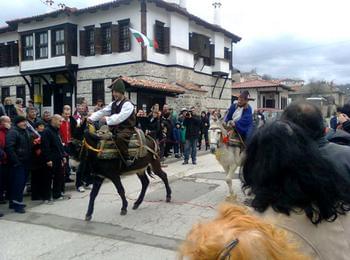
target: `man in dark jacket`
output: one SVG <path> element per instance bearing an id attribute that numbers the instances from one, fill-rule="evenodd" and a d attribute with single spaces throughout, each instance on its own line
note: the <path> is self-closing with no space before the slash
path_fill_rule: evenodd
<path id="1" fill-rule="evenodd" d="M 53 181 L 52 195 L 53 199 L 64 199 L 63 195 L 64 189 L 64 165 L 66 162 L 65 156 L 66 156 L 62 142 L 59 133 L 59 129 L 62 123 L 63 119 L 60 115 L 54 115 L 51 120 L 50 124 L 45 130 L 42 135 L 41 139 L 42 149 L 42 153 L 48 170 L 51 174 Z"/>
<path id="2" fill-rule="evenodd" d="M 32 150 L 32 142 L 30 134 L 27 129 L 27 123 L 25 118 L 21 116 L 16 116 L 14 120 L 14 126 L 8 133 L 6 137 L 6 151 L 8 156 L 9 162 L 11 169 L 11 189 L 10 202 L 9 207 L 14 209 L 18 213 L 25 213 L 23 199 L 23 191 L 25 187 L 26 181 L 28 177 L 28 172 L 30 165 L 31 156 Z"/>
<path id="3" fill-rule="evenodd" d="M 209 119 L 209 118 L 206 113 L 206 112 L 203 111 L 201 114 L 200 132 L 199 138 L 199 142 L 198 146 L 199 150 L 201 150 L 202 140 L 204 135 L 205 142 L 205 146 L 207 151 L 209 147 L 209 143 L 208 132 L 210 126 Z"/>
<path id="4" fill-rule="evenodd" d="M 303 101 L 293 103 L 287 107 L 281 118 L 282 120 L 286 120 L 294 123 L 298 125 L 303 128 L 305 132 L 309 137 L 318 142 L 320 150 L 324 158 L 335 164 L 342 173 L 349 178 L 350 176 L 350 147 L 344 145 L 340 145 L 327 141 L 325 137 L 325 128 L 322 113 L 318 107 L 311 103 Z"/>
<path id="5" fill-rule="evenodd" d="M 185 149 L 184 160 L 183 164 L 185 165 L 188 164 L 190 152 L 191 152 L 191 156 L 192 162 L 194 165 L 196 164 L 197 146 L 199 136 L 201 119 L 196 115 L 194 106 L 192 107 L 190 111 L 186 113 L 183 125 L 186 127 L 186 138 Z"/>

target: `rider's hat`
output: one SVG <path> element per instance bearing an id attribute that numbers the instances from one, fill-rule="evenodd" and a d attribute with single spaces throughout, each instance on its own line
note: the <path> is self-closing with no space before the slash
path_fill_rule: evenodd
<path id="1" fill-rule="evenodd" d="M 119 78 L 120 79 L 118 79 L 114 82 L 112 84 L 109 88 L 110 88 L 112 92 L 113 91 L 118 92 L 124 94 L 126 90 L 125 89 L 125 85 L 123 80 Z"/>
<path id="2" fill-rule="evenodd" d="M 250 95 L 249 91 L 245 90 L 240 93 L 240 97 L 245 99 L 248 100 L 250 96 Z"/>

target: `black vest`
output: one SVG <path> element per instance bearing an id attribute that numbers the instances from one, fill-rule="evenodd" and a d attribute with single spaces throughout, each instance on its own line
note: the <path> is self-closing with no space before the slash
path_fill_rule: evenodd
<path id="1" fill-rule="evenodd" d="M 133 112 L 128 119 L 127 119 L 120 124 L 116 126 L 117 130 L 119 129 L 134 128 L 136 125 L 136 116 L 134 110 Z M 112 102 L 111 115 L 115 114 L 119 114 L 121 112 L 123 105 L 127 102 L 132 102 L 125 98 L 119 103 L 121 104 L 117 105 L 117 101 Z"/>

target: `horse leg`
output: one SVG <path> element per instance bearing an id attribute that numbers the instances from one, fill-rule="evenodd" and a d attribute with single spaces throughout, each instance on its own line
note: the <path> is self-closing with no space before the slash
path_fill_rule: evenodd
<path id="1" fill-rule="evenodd" d="M 172 193 L 167 176 L 167 174 L 162 170 L 161 165 L 159 160 L 155 160 L 150 164 L 152 165 L 152 169 L 155 174 L 156 175 L 162 180 L 165 186 L 166 190 L 166 201 L 167 203 L 171 202 L 171 193 Z"/>
<path id="2" fill-rule="evenodd" d="M 240 156 L 241 158 L 240 152 L 240 148 L 238 147 L 233 147 L 233 153 L 234 155 L 233 164 L 229 166 L 228 174 L 227 174 L 226 178 L 226 182 L 228 186 L 229 192 L 229 196 L 225 199 L 228 201 L 236 201 L 237 197 L 233 190 L 232 184 L 235 173 L 240 164 Z"/>
<path id="3" fill-rule="evenodd" d="M 86 221 L 90 221 L 92 219 L 92 215 L 94 210 L 94 203 L 97 196 L 104 180 L 104 179 L 97 176 L 95 177 L 94 178 L 93 185 L 92 189 L 90 193 L 90 196 L 88 208 L 85 218 Z"/>
<path id="4" fill-rule="evenodd" d="M 134 204 L 133 209 L 134 210 L 138 209 L 140 205 L 143 201 L 144 197 L 146 193 L 146 191 L 150 182 L 146 174 L 144 172 L 142 173 L 138 173 L 137 175 L 141 182 L 142 186 L 142 188 L 140 194 L 138 198 Z"/>
<path id="5" fill-rule="evenodd" d="M 125 194 L 125 191 L 123 186 L 121 182 L 120 176 L 118 175 L 114 175 L 116 176 L 112 179 L 111 179 L 116 188 L 119 195 L 122 201 L 122 206 L 120 215 L 122 215 L 122 216 L 127 214 L 127 210 L 128 204 Z"/>

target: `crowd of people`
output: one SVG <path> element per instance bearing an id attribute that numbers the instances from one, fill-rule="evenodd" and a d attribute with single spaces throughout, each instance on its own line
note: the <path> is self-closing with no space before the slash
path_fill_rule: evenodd
<path id="1" fill-rule="evenodd" d="M 65 105 L 62 110 L 62 114 L 51 115 L 49 111 L 44 111 L 40 118 L 38 110 L 30 100 L 25 108 L 22 99 L 16 100 L 16 105 L 12 104 L 12 99 L 8 97 L 4 99 L 4 105 L 0 104 L 0 204 L 4 204 L 9 203 L 9 208 L 18 213 L 25 213 L 25 209 L 26 205 L 23 201 L 23 194 L 26 189 L 31 195 L 31 199 L 43 201 L 44 203 L 51 204 L 56 200 L 62 200 L 71 198 L 65 194 L 65 183 L 73 182 L 70 176 L 72 172 L 69 161 L 71 152 L 73 139 L 82 139 L 83 134 L 88 114 L 88 108 L 86 103 L 83 99 L 72 114 L 70 105 Z M 92 180 L 91 173 L 85 164 L 81 163 L 76 171 L 75 185 L 78 192 L 84 192 L 86 188 L 91 188 Z"/>
<path id="2" fill-rule="evenodd" d="M 210 121 L 214 118 L 221 118 L 222 116 L 220 110 L 202 111 L 200 115 L 197 107 L 184 108 L 178 113 L 165 104 L 161 111 L 158 103 L 152 106 L 150 113 L 141 109 L 137 113 L 137 127 L 138 127 L 158 141 L 161 152 L 161 158 L 163 161 L 168 157 L 173 155 L 179 159 L 183 158 L 184 162 L 183 163 L 184 165 L 188 164 L 191 156 L 191 161 L 194 166 L 197 162 L 197 150 L 209 150 L 209 140 L 208 133 L 210 126 Z"/>

